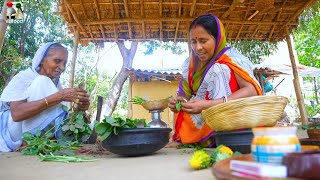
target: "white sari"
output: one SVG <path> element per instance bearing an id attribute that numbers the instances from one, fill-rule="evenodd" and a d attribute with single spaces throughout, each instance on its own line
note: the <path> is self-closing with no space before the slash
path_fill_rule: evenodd
<path id="1" fill-rule="evenodd" d="M 18 122 L 14 122 L 11 115 L 10 102 L 17 101 L 26 100 L 29 102 L 39 100 L 58 92 L 61 88 L 60 84 L 57 80 L 53 80 L 47 77 L 48 76 L 39 75 L 36 70 L 46 54 L 48 49 L 53 43 L 46 43 L 40 48 L 38 50 L 32 62 L 32 67 L 18 73 L 9 83 L 2 92 L 0 100 L 0 152 L 8 152 L 13 151 L 20 147 L 22 142 L 22 136 L 24 132 L 30 132 L 34 134 L 38 130 L 42 130 L 50 124 L 55 124 L 56 126 L 66 117 L 67 113 L 61 109 L 62 103 L 55 105 L 28 119 Z"/>

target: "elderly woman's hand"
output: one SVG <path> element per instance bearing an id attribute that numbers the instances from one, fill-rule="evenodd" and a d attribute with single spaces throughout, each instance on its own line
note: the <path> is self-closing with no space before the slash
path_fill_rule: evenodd
<path id="1" fill-rule="evenodd" d="M 61 101 L 73 102 L 77 104 L 79 109 L 84 111 L 88 109 L 90 104 L 89 95 L 85 90 L 78 88 L 67 88 L 63 89 L 59 92 L 61 96 Z"/>
<path id="2" fill-rule="evenodd" d="M 84 95 L 80 97 L 82 98 L 79 98 L 79 102 L 78 103 L 76 102 L 78 106 L 78 110 L 79 109 L 83 111 L 89 110 L 88 109 L 90 105 L 90 101 L 89 96 L 87 93 Z"/>

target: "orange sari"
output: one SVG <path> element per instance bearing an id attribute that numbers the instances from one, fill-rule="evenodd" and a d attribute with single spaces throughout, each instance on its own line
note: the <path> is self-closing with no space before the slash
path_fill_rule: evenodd
<path id="1" fill-rule="evenodd" d="M 197 143 L 201 143 L 205 146 L 210 147 L 213 145 L 213 141 L 207 141 L 213 136 L 214 132 L 206 123 L 200 128 L 197 127 L 194 122 L 191 115 L 181 110 L 176 114 L 175 129 L 175 133 L 172 140 L 186 144 Z M 228 55 L 224 54 L 215 62 L 218 64 L 223 64 L 227 65 L 230 69 L 230 74 L 229 85 L 232 93 L 239 89 L 234 73 L 236 73 L 244 79 L 252 84 L 253 84 L 259 95 L 262 95 L 261 89 L 257 82 L 253 78 L 248 72 L 232 61 Z M 205 100 L 210 100 L 207 95 Z"/>
<path id="2" fill-rule="evenodd" d="M 260 87 L 254 76 L 244 69 L 251 71 L 250 66 L 244 56 L 234 53 L 235 60 L 241 60 L 237 63 L 233 62 L 231 58 L 226 54 L 233 51 L 230 48 L 226 46 L 226 39 L 224 27 L 220 20 L 215 16 L 209 13 L 208 16 L 213 16 L 217 24 L 218 32 L 216 39 L 216 45 L 214 50 L 214 54 L 210 62 L 199 71 L 195 71 L 197 64 L 197 58 L 193 50 L 188 60 L 184 64 L 182 68 L 183 70 L 183 77 L 180 82 L 178 91 L 178 95 L 187 96 L 193 98 L 199 98 L 208 100 L 222 97 L 225 95 L 229 95 L 239 89 L 234 73 L 240 76 L 247 81 L 253 84 L 259 95 L 262 95 Z M 212 146 L 211 142 L 206 140 L 211 138 L 215 132 L 205 123 L 200 114 L 188 114 L 182 111 L 181 111 L 176 114 L 175 127 L 175 133 L 173 137 L 174 141 L 182 142 L 183 144 L 198 143 L 198 142 L 203 143 L 207 146 Z"/>

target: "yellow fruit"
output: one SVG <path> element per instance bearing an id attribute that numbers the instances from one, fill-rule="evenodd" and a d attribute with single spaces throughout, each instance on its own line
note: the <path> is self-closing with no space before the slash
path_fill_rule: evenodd
<path id="1" fill-rule="evenodd" d="M 227 154 L 230 156 L 234 155 L 233 154 L 233 152 L 229 147 L 225 146 L 223 146 L 219 148 L 219 152 Z"/>

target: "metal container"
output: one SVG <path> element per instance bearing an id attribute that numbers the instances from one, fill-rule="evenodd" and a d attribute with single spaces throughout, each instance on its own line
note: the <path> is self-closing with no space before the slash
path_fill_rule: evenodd
<path id="1" fill-rule="evenodd" d="M 169 141 L 169 133 L 173 130 L 170 128 L 133 128 L 131 129 L 122 129 L 118 135 L 111 134 L 109 137 L 102 142 L 102 146 L 106 149 L 115 154 L 123 156 L 139 156 L 144 155 L 151 154 L 159 150 L 165 146 Z"/>
<path id="2" fill-rule="evenodd" d="M 234 151 L 238 151 L 244 154 L 250 153 L 251 151 L 251 143 L 253 138 L 253 134 L 251 129 L 247 130 L 243 130 L 227 131 L 220 131 L 216 132 L 215 137 L 216 144 L 217 146 L 221 145 L 225 145 L 229 147 Z"/>
<path id="3" fill-rule="evenodd" d="M 162 120 L 161 116 L 161 112 L 164 112 L 161 110 L 151 110 L 153 111 L 148 111 L 151 113 L 152 117 L 151 121 L 146 124 L 151 128 L 168 128 L 169 126 L 168 124 L 163 121 Z"/>

